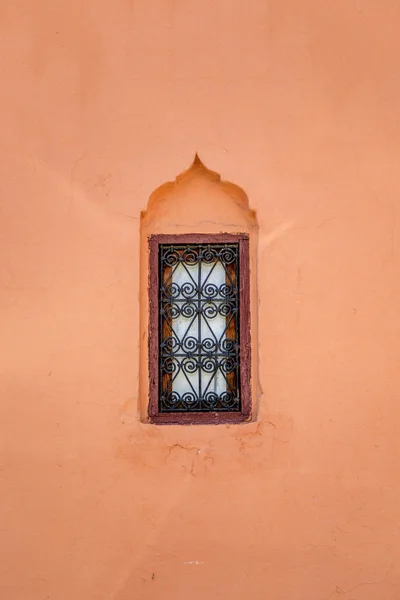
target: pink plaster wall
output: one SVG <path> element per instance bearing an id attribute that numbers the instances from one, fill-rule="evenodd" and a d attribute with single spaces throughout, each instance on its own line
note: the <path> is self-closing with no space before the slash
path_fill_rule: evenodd
<path id="1" fill-rule="evenodd" d="M 400 521 L 399 238 L 400 147 L 399 4 L 396 0 L 246 0 L 91 0 L 2 2 L 0 6 L 0 117 L 1 337 L 0 417 L 1 473 L 0 596 L 8 600 L 243 600 L 396 600 L 400 599 L 399 526 Z M 139 218 L 152 191 L 187 167 L 197 150 L 206 165 L 245 190 L 259 221 L 259 369 L 262 392 L 257 423 L 227 427 L 157 427 L 139 423 Z"/>

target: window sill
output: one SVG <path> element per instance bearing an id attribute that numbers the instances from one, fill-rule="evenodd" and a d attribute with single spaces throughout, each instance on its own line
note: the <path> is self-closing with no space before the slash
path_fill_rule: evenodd
<path id="1" fill-rule="evenodd" d="M 159 413 L 149 417 L 149 422 L 158 425 L 174 425 L 178 424 L 193 425 L 218 425 L 243 423 L 252 421 L 251 415 L 247 415 L 239 412 L 224 412 L 190 413 L 182 413 L 180 414 L 175 412 L 173 413 Z"/>

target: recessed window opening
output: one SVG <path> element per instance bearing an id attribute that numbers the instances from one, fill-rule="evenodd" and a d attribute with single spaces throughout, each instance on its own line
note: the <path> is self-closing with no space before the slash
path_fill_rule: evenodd
<path id="1" fill-rule="evenodd" d="M 159 251 L 160 269 L 160 370 L 159 379 L 160 383 L 159 412 L 184 411 L 240 411 L 239 334 L 239 308 L 238 275 L 239 251 L 238 244 L 194 244 L 190 245 L 160 245 Z"/>

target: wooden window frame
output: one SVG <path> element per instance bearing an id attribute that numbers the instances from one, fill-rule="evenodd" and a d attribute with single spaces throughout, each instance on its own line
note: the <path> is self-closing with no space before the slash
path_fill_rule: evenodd
<path id="1" fill-rule="evenodd" d="M 149 393 L 148 417 L 150 422 L 156 424 L 179 424 L 183 425 L 238 423 L 251 420 L 251 349 L 250 318 L 250 275 L 249 252 L 249 236 L 245 234 L 234 234 L 222 233 L 218 234 L 158 234 L 150 236 L 149 243 Z M 193 412 L 181 413 L 175 412 L 167 413 L 159 411 L 159 285 L 159 244 L 192 244 L 234 243 L 239 244 L 239 300 L 240 304 L 239 321 L 240 356 L 240 385 L 241 411 L 229 412 Z"/>

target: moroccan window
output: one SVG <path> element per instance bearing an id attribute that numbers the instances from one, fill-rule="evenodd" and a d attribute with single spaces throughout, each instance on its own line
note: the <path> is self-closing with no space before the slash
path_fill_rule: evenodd
<path id="1" fill-rule="evenodd" d="M 249 237 L 241 234 L 189 234 L 185 235 L 155 235 L 150 238 L 150 329 L 149 341 L 150 391 L 149 417 L 154 423 L 214 423 L 242 421 L 250 417 L 250 330 L 249 307 Z"/>

